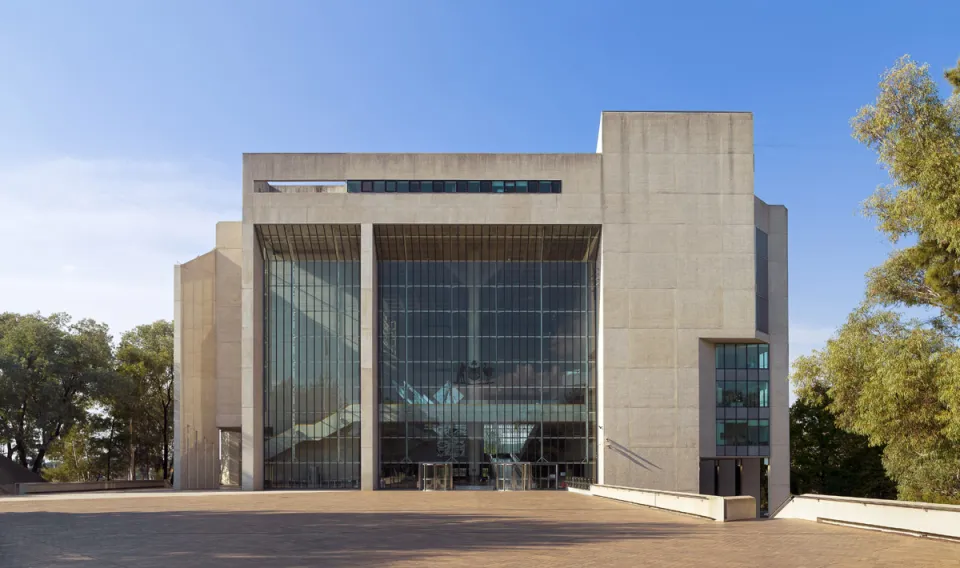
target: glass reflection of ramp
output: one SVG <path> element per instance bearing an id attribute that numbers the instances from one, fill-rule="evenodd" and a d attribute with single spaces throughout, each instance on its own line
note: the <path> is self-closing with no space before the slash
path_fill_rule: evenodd
<path id="1" fill-rule="evenodd" d="M 351 404 L 315 423 L 297 424 L 281 433 L 267 440 L 264 450 L 264 459 L 271 459 L 300 443 L 306 441 L 318 440 L 329 437 L 346 428 L 360 421 L 360 404 Z"/>

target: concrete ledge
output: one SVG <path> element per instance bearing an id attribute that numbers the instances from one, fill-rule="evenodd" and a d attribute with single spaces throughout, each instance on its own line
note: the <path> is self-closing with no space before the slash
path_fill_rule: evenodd
<path id="1" fill-rule="evenodd" d="M 589 492 L 581 490 L 576 492 L 622 501 L 683 513 L 724 522 L 752 519 L 756 518 L 756 504 L 752 496 L 724 497 L 687 493 L 651 490 L 605 485 L 591 485 Z"/>
<path id="2" fill-rule="evenodd" d="M 873 530 L 892 532 L 924 537 L 942 538 L 960 541 L 960 506 L 913 502 L 841 497 L 821 495 L 801 495 L 792 497 L 772 517 L 779 519 L 798 519 L 842 525 Z"/>
<path id="3" fill-rule="evenodd" d="M 117 480 L 119 481 L 97 482 L 53 483 L 16 483 L 14 494 L 19 495 L 63 493 L 121 490 L 165 488 L 169 486 L 166 481 L 139 480 L 135 481 Z"/>

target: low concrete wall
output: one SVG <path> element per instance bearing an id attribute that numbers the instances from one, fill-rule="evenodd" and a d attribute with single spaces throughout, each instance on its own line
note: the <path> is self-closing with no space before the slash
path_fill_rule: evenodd
<path id="1" fill-rule="evenodd" d="M 817 495 L 800 495 L 792 497 L 773 517 L 779 519 L 787 518 L 840 524 L 868 529 L 903 533 L 918 536 L 938 537 L 960 540 L 960 506 L 901 501 L 867 499 Z"/>
<path id="2" fill-rule="evenodd" d="M 158 489 L 170 487 L 165 481 L 139 480 L 135 481 L 117 480 L 119 481 L 96 482 L 56 483 L 16 483 L 14 493 L 18 495 L 59 493 L 142 489 Z"/>
<path id="3" fill-rule="evenodd" d="M 676 492 L 650 490 L 604 485 L 590 485 L 589 494 L 602 497 L 708 518 L 721 522 L 752 519 L 756 518 L 756 504 L 754 498 L 750 496 L 726 497 Z"/>

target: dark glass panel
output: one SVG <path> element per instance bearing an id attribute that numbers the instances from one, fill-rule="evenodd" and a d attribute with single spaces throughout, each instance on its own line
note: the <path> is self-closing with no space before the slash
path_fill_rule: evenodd
<path id="1" fill-rule="evenodd" d="M 444 182 L 442 181 L 433 181 L 432 184 L 432 189 L 433 193 L 443 193 L 444 191 Z"/>
<path id="2" fill-rule="evenodd" d="M 468 182 L 466 181 L 461 180 L 456 182 L 456 192 L 461 193 L 466 193 L 468 190 Z"/>
<path id="3" fill-rule="evenodd" d="M 552 191 L 550 192 L 557 194 L 561 193 L 561 186 L 562 182 L 557 180 L 552 182 Z"/>
<path id="4" fill-rule="evenodd" d="M 468 193 L 479 193 L 481 186 L 481 181 L 468 181 Z"/>
<path id="5" fill-rule="evenodd" d="M 502 181 L 494 181 L 492 182 L 493 186 L 493 192 L 496 193 L 504 193 L 504 182 Z"/>
<path id="6" fill-rule="evenodd" d="M 374 192 L 377 193 L 381 193 L 385 192 L 386 181 L 375 181 L 373 182 L 374 186 Z"/>
<path id="7" fill-rule="evenodd" d="M 527 193 L 528 191 L 528 183 L 525 181 L 517 181 L 516 184 L 516 193 Z"/>
<path id="8" fill-rule="evenodd" d="M 348 181 L 347 183 L 348 193 L 359 193 L 361 190 L 361 181 Z"/>
<path id="9" fill-rule="evenodd" d="M 386 184 L 386 192 L 393 193 L 397 191 L 397 182 L 395 181 L 387 181 Z"/>
<path id="10" fill-rule="evenodd" d="M 480 193 L 493 193 L 492 186 L 492 181 L 480 181 Z"/>
<path id="11" fill-rule="evenodd" d="M 371 181 L 362 181 L 361 184 L 362 192 L 369 193 L 369 192 L 373 192 L 373 182 Z"/>
<path id="12" fill-rule="evenodd" d="M 410 192 L 413 193 L 417 193 L 421 192 L 421 182 L 419 181 L 410 181 Z"/>
<path id="13" fill-rule="evenodd" d="M 410 182 L 408 181 L 398 181 L 397 184 L 397 191 L 400 193 L 407 193 L 411 190 L 409 190 Z"/>
<path id="14" fill-rule="evenodd" d="M 457 190 L 457 185 L 458 185 L 456 181 L 445 181 L 444 184 L 444 191 L 447 193 L 455 193 Z"/>
<path id="15" fill-rule="evenodd" d="M 505 181 L 504 184 L 504 193 L 515 193 L 516 191 L 515 182 L 513 181 Z"/>
<path id="16" fill-rule="evenodd" d="M 540 182 L 538 181 L 529 181 L 525 183 L 529 184 L 528 185 L 528 192 L 531 193 L 538 193 L 540 190 Z"/>

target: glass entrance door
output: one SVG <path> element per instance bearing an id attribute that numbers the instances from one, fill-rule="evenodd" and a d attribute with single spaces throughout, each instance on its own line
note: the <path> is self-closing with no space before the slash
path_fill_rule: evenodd
<path id="1" fill-rule="evenodd" d="M 532 489 L 531 464 L 523 462 L 494 463 L 496 475 L 496 489 L 499 491 L 524 491 Z"/>
<path id="2" fill-rule="evenodd" d="M 422 463 L 420 469 L 420 489 L 426 491 L 448 491 L 453 489 L 453 472 L 455 464 L 449 463 Z"/>

